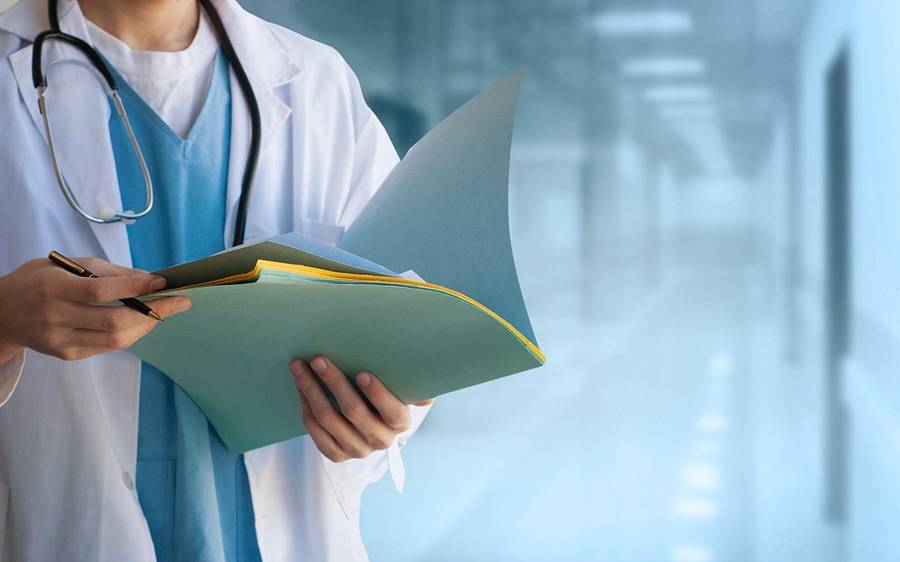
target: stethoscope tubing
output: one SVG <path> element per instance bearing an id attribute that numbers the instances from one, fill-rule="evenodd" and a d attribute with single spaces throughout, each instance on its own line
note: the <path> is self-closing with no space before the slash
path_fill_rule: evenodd
<path id="1" fill-rule="evenodd" d="M 37 92 L 39 108 L 43 119 L 55 175 L 63 194 L 71 207 L 83 217 L 92 222 L 105 224 L 139 219 L 149 213 L 153 204 L 153 187 L 151 178 L 139 146 L 118 93 L 118 86 L 113 75 L 95 49 L 82 39 L 60 31 L 57 0 L 48 0 L 48 10 L 50 29 L 37 35 L 33 44 L 32 79 Z M 103 77 L 107 84 L 118 114 L 122 120 L 142 173 L 147 191 L 147 204 L 141 212 L 114 212 L 112 217 L 96 217 L 83 210 L 64 178 L 58 161 L 46 106 L 45 94 L 48 87 L 47 79 L 43 72 L 43 46 L 45 42 L 54 40 L 65 42 L 80 51 Z M 258 167 L 261 148 L 262 124 L 260 107 L 249 78 L 236 52 L 219 14 L 210 0 L 197 0 L 207 14 L 218 37 L 225 55 L 248 106 L 251 124 L 251 136 L 234 225 L 233 246 L 244 243 L 250 196 Z"/>
<path id="2" fill-rule="evenodd" d="M 251 137 L 235 221 L 233 241 L 234 246 L 243 244 L 248 216 L 249 201 L 259 162 L 261 147 L 262 126 L 261 113 L 258 101 L 246 72 L 236 53 L 228 34 L 217 11 L 212 4 L 211 0 L 198 0 L 206 11 L 219 38 L 225 55 L 234 73 L 239 86 L 248 105 L 251 123 Z"/>

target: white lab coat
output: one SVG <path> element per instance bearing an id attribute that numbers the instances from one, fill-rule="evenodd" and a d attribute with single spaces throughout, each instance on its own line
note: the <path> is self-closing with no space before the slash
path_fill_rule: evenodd
<path id="1" fill-rule="evenodd" d="M 134 489 L 140 364 L 132 354 L 119 353 L 68 363 L 30 350 L 0 367 L 0 554 L 5 561 L 153 561 L 152 541 Z M 260 102 L 262 118 L 262 156 L 250 203 L 247 239 L 298 230 L 332 244 L 341 236 L 398 160 L 383 128 L 366 105 L 354 74 L 334 50 L 242 11 L 234 0 L 214 0 Z M 48 27 L 45 0 L 21 0 L 0 19 L 0 275 L 55 249 L 72 256 L 99 256 L 119 264 L 131 265 L 125 226 L 91 224 L 80 218 L 63 199 L 52 173 L 31 76 L 32 38 Z M 425 410 L 413 408 L 414 427 L 389 449 L 361 460 L 335 464 L 324 458 L 307 436 L 247 453 L 246 458 L 261 554 L 264 561 L 351 561 L 368 559 L 359 534 L 360 497 L 366 485 L 381 478 L 390 465 L 397 484 L 402 468 L 397 450 L 421 421 Z M 82 70 L 66 64 L 50 77 L 51 117 L 63 169 L 83 207 L 96 211 L 103 205 L 121 207 L 108 129 L 109 105 L 95 81 Z M 225 243 L 230 244 L 250 135 L 249 117 L 243 97 L 232 76 L 233 114 Z M 75 0 L 60 1 L 61 29 L 91 42 Z M 80 58 L 71 48 L 54 41 L 45 47 L 45 67 L 62 58 Z"/>

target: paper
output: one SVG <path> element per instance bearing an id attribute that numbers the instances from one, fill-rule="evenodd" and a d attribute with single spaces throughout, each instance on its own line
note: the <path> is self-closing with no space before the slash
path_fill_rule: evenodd
<path id="1" fill-rule="evenodd" d="M 424 279 L 420 276 L 413 270 L 407 270 L 407 271 L 400 273 L 400 277 L 404 278 L 404 279 L 417 281 L 424 282 Z"/>
<path id="2" fill-rule="evenodd" d="M 508 172 L 514 110 L 522 72 L 516 72 L 455 112 L 417 144 L 395 170 L 335 247 L 292 233 L 158 272 L 170 281 L 166 292 L 191 296 L 192 310 L 173 317 L 130 349 L 174 380 L 201 408 L 231 451 L 241 452 L 304 434 L 299 401 L 288 366 L 291 359 L 327 355 L 351 378 L 364 369 L 373 372 L 402 401 L 411 403 L 543 365 L 544 357 L 536 345 L 515 271 L 508 226 Z M 438 287 L 415 280 L 420 275 Z"/>
<path id="3" fill-rule="evenodd" d="M 391 276 L 396 274 L 382 266 L 341 249 L 304 236 L 299 233 L 288 233 L 262 241 L 245 244 L 204 259 L 178 265 L 155 272 L 167 278 L 167 290 L 199 284 L 243 273 L 253 269 L 259 259 L 287 263 L 303 264 L 323 269 L 351 273 L 366 273 Z"/>
<path id="4" fill-rule="evenodd" d="M 309 359 L 318 354 L 329 356 L 350 377 L 363 370 L 374 372 L 396 396 L 408 404 L 542 365 L 542 357 L 532 352 L 514 332 L 472 304 L 443 292 L 396 283 L 343 281 L 311 278 L 265 269 L 254 283 L 186 289 L 175 293 L 189 295 L 193 304 L 191 311 L 173 317 L 130 350 L 171 377 L 198 404 L 232 452 L 242 452 L 304 434 L 298 397 L 288 365 L 294 357 Z"/>
<path id="5" fill-rule="evenodd" d="M 504 317 L 531 340 L 535 340 L 517 278 L 509 234 L 508 211 L 508 181 L 510 153 L 516 102 L 523 72 L 518 70 L 454 112 L 411 149 L 402 162 L 398 164 L 375 195 L 338 243 L 339 247 L 378 263 L 394 271 L 413 269 L 430 282 L 448 287 L 467 294 Z"/>

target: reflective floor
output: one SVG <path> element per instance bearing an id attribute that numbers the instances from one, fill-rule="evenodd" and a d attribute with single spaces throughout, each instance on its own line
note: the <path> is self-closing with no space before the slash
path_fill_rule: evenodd
<path id="1" fill-rule="evenodd" d="M 757 558 L 784 526 L 777 522 L 758 540 L 760 519 L 755 514 L 771 508 L 759 486 L 779 487 L 785 474 L 793 479 L 782 498 L 796 509 L 776 508 L 783 517 L 800 517 L 788 530 L 803 533 L 804 520 L 816 522 L 813 498 L 801 497 L 803 474 L 786 465 L 772 475 L 765 456 L 784 439 L 758 433 L 769 416 L 759 414 L 754 389 L 768 385 L 779 362 L 771 342 L 772 322 L 762 272 L 754 265 L 752 235 L 727 227 L 699 231 L 688 226 L 672 233 L 657 282 L 640 282 L 646 262 L 624 263 L 620 272 L 569 270 L 574 257 L 563 252 L 545 254 L 542 260 L 521 262 L 520 271 L 537 333 L 550 361 L 545 368 L 441 398 L 405 454 L 409 476 L 405 495 L 396 495 L 387 479 L 367 492 L 363 517 L 364 534 L 373 560 L 410 561 L 520 560 L 537 561 L 743 561 Z M 808 543 L 797 559 L 819 560 L 819 542 Z M 797 449 L 797 462 L 818 451 L 809 443 Z M 778 435 L 787 438 L 791 423 L 776 422 Z M 779 408 L 779 400 L 770 396 L 765 408 Z M 604 298 L 590 290 L 605 283 Z"/>

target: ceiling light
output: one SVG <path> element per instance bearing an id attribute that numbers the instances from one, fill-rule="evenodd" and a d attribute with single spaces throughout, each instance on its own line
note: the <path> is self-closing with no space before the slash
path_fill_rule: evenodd
<path id="1" fill-rule="evenodd" d="M 692 18 L 687 12 L 671 10 L 630 11 L 614 11 L 598 14 L 592 21 L 592 28 L 600 34 L 613 36 L 659 34 L 683 34 L 692 32 L 694 28 Z"/>
<path id="2" fill-rule="evenodd" d="M 646 99 L 657 102 L 698 102 L 709 101 L 712 97 L 712 92 L 708 87 L 698 86 L 660 86 L 647 89 L 645 92 Z"/>
<path id="3" fill-rule="evenodd" d="M 728 421 L 725 417 L 714 414 L 702 416 L 698 421 L 698 427 L 701 431 L 709 433 L 719 432 L 725 430 L 728 425 Z"/>
<path id="4" fill-rule="evenodd" d="M 703 498 L 683 498 L 676 503 L 673 510 L 677 517 L 687 519 L 709 519 L 715 517 L 718 513 L 718 503 L 712 500 Z"/>
<path id="5" fill-rule="evenodd" d="M 625 74 L 636 77 L 694 76 L 702 74 L 706 71 L 706 63 L 700 59 L 694 58 L 662 57 L 653 57 L 630 60 L 624 63 L 622 67 Z"/>
<path id="6" fill-rule="evenodd" d="M 718 111 L 714 106 L 703 104 L 705 105 L 677 105 L 665 106 L 660 109 L 660 114 L 663 118 L 671 120 L 690 120 L 713 119 L 718 117 Z"/>
<path id="7" fill-rule="evenodd" d="M 717 465 L 713 463 L 705 463 L 700 462 L 685 464 L 682 468 L 682 482 L 684 486 L 691 490 L 706 491 L 714 491 L 718 490 L 721 484 L 721 478 L 719 469 Z"/>

